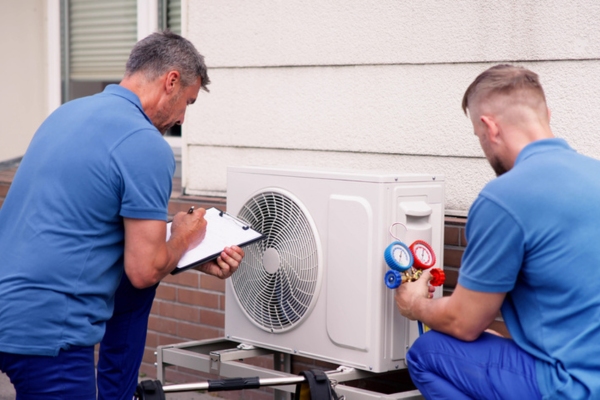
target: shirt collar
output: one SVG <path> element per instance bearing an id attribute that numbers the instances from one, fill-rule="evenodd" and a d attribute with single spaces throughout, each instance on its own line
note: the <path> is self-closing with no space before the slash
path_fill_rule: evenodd
<path id="1" fill-rule="evenodd" d="M 115 95 L 119 96 L 129 101 L 135 105 L 141 112 L 148 121 L 152 124 L 152 122 L 143 109 L 139 97 L 135 93 L 124 87 L 117 84 L 109 84 L 104 89 L 103 93 Z"/>
<path id="2" fill-rule="evenodd" d="M 564 139 L 560 138 L 551 138 L 547 139 L 543 139 L 535 141 L 529 144 L 522 149 L 515 161 L 515 165 L 536 154 L 543 153 L 551 151 L 563 150 L 567 150 L 574 151 Z"/>

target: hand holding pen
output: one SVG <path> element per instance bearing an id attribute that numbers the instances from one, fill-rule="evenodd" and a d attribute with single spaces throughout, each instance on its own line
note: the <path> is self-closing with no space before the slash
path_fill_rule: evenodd
<path id="1" fill-rule="evenodd" d="M 196 209 L 195 206 L 191 206 L 187 212 L 180 212 L 175 215 L 171 228 L 171 234 L 174 235 L 181 236 L 184 242 L 188 244 L 188 249 L 197 245 L 204 239 L 207 226 L 207 222 L 204 217 L 206 212 L 205 208 L 200 208 Z"/>

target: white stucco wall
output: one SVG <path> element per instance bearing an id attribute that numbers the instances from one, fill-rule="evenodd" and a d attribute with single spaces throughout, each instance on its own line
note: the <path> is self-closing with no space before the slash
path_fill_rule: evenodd
<path id="1" fill-rule="evenodd" d="M 0 130 L 0 162 L 16 158 L 23 155 L 34 133 L 48 113 L 48 69 L 46 51 L 47 40 L 46 1 L 40 0 L 17 1 L 11 0 L 0 0 L 0 52 L 2 59 L 0 63 L 0 74 L 3 78 L 0 100 L 0 119 L 2 123 Z"/>
<path id="2" fill-rule="evenodd" d="M 345 167 L 445 174 L 447 184 L 446 205 L 449 214 L 463 215 L 483 185 L 494 176 L 460 107 L 463 92 L 479 72 L 499 62 L 519 63 L 539 73 L 546 90 L 556 135 L 565 138 L 580 152 L 600 158 L 600 141 L 593 125 L 600 105 L 600 38 L 596 28 L 600 15 L 600 2 L 589 0 L 566 2 L 460 0 L 405 2 L 390 0 L 287 0 L 279 3 L 267 0 L 193 0 L 183 1 L 183 32 L 206 57 L 212 82 L 210 94 L 201 94 L 195 105 L 189 108 L 184 131 L 183 176 L 187 194 L 225 194 L 227 165 L 293 165 Z"/>

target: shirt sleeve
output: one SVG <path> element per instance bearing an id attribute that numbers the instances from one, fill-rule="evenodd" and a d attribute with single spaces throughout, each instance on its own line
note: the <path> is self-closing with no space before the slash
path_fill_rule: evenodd
<path id="1" fill-rule="evenodd" d="M 494 293 L 505 293 L 513 289 L 521 268 L 524 252 L 524 237 L 523 230 L 516 220 L 504 209 L 495 202 L 480 195 L 473 204 L 470 210 L 466 229 L 467 245 L 460 268 L 458 283 L 465 288 L 476 291 Z"/>
<path id="2" fill-rule="evenodd" d="M 168 203 L 172 188 L 172 179 L 175 168 L 175 163 L 173 153 L 170 147 L 157 131 L 143 130 L 130 135 L 117 146 L 112 153 L 111 168 L 116 177 L 117 186 L 121 196 L 121 207 L 119 213 L 122 217 L 140 219 L 167 220 Z"/>

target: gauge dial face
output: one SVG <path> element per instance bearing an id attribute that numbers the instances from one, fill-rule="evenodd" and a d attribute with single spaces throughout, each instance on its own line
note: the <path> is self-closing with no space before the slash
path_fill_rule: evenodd
<path id="1" fill-rule="evenodd" d="M 433 259 L 432 254 L 426 247 L 422 246 L 417 246 L 415 249 L 415 257 L 421 262 L 425 264 L 430 264 L 432 259 Z"/>
<path id="2" fill-rule="evenodd" d="M 393 247 L 392 251 L 392 255 L 393 257 L 399 265 L 404 267 L 409 266 L 411 259 L 410 255 L 408 251 L 409 250 L 404 247 L 399 245 L 397 245 Z"/>
<path id="3" fill-rule="evenodd" d="M 413 243 L 410 248 L 415 260 L 415 267 L 422 269 L 426 269 L 432 267 L 435 263 L 436 259 L 433 250 L 430 245 L 423 241 L 420 240 Z"/>
<path id="4" fill-rule="evenodd" d="M 387 264 L 391 269 L 403 272 L 413 266 L 413 256 L 411 251 L 407 245 L 399 241 L 394 242 L 387 247 L 384 253 L 384 257 Z"/>

